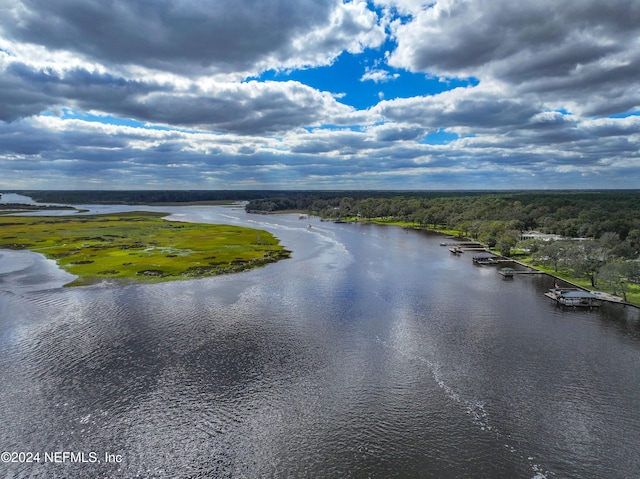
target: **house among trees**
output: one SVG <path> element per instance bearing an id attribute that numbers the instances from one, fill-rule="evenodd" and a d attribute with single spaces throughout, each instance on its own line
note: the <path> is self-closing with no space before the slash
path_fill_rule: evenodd
<path id="1" fill-rule="evenodd" d="M 527 232 L 523 232 L 520 237 L 520 240 L 524 241 L 525 240 L 530 240 L 534 239 L 544 241 L 552 241 L 566 239 L 563 236 L 555 234 L 547 234 L 536 231 L 529 231 Z"/>

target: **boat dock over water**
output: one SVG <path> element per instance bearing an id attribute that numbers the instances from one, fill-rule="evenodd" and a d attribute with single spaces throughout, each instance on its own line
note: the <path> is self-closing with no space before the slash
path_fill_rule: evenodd
<path id="1" fill-rule="evenodd" d="M 545 296 L 555 301 L 559 305 L 571 307 L 586 307 L 591 308 L 600 306 L 602 301 L 597 295 L 588 291 L 577 289 L 554 288 L 545 293 Z"/>
<path id="2" fill-rule="evenodd" d="M 463 241 L 447 242 L 442 241 L 439 246 L 448 246 L 465 251 L 486 251 L 486 246 L 478 242 L 467 242 Z"/>
<path id="3" fill-rule="evenodd" d="M 507 267 L 503 268 L 498 271 L 504 278 L 512 278 L 516 271 L 513 268 Z"/>
<path id="4" fill-rule="evenodd" d="M 496 255 L 485 251 L 476 255 L 472 259 L 473 263 L 479 265 L 494 265 L 500 263 L 500 258 Z"/>

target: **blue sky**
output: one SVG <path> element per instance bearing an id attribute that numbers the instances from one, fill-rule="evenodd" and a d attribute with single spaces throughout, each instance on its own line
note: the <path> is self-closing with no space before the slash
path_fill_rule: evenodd
<path id="1" fill-rule="evenodd" d="M 640 27 L 640 3 L 621 0 L 603 2 L 595 0 L 516 2 L 505 0 L 378 0 L 367 2 L 332 0 L 277 0 L 267 3 L 244 0 L 154 0 L 150 2 L 66 0 L 1 0 L 0 5 L 0 189 L 482 189 L 637 188 L 640 183 Z"/>
<path id="2" fill-rule="evenodd" d="M 297 81 L 323 91 L 328 91 L 339 96 L 340 102 L 358 109 L 365 109 L 373 107 L 382 99 L 407 98 L 424 95 L 433 95 L 453 88 L 474 85 L 479 82 L 474 78 L 445 78 L 431 77 L 424 74 L 391 67 L 384 64 L 384 53 L 393 49 L 392 42 L 388 41 L 380 47 L 375 49 L 368 48 L 358 54 L 343 52 L 329 65 L 293 70 L 268 70 L 253 78 L 260 81 Z"/>

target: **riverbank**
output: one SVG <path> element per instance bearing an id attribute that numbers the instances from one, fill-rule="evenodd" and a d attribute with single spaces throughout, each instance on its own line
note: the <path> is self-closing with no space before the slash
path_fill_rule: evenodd
<path id="1" fill-rule="evenodd" d="M 20 214 L 21 213 L 41 211 L 58 211 L 62 210 L 75 211 L 82 211 L 72 206 L 56 205 L 39 205 L 15 203 L 5 203 L 0 205 L 0 215 Z"/>
<path id="2" fill-rule="evenodd" d="M 267 231 L 237 226 L 177 222 L 161 219 L 166 213 L 133 212 L 101 215 L 73 216 L 0 216 L 0 249 L 31 250 L 56 261 L 61 268 L 79 277 L 66 286 L 88 285 L 106 280 L 120 282 L 141 282 L 145 283 L 197 278 L 244 271 L 289 257 L 290 253 L 279 244 L 279 240 Z"/>
<path id="3" fill-rule="evenodd" d="M 519 263 L 542 272 L 549 276 L 560 280 L 572 286 L 589 292 L 604 293 L 620 299 L 620 301 L 612 301 L 640 308 L 640 286 L 635 285 L 631 285 L 626 293 L 626 300 L 620 296 L 619 292 L 599 283 L 595 289 L 591 285 L 590 280 L 585 278 L 577 278 L 569 274 L 562 271 L 555 271 L 550 268 L 547 268 L 534 262 L 530 256 L 526 256 L 517 260 Z"/>
<path id="4" fill-rule="evenodd" d="M 555 271 L 542 265 L 536 264 L 531 256 L 524 256 L 516 258 L 510 257 L 506 258 L 525 267 L 539 271 L 551 277 L 577 288 L 592 292 L 601 292 L 611 296 L 620 298 L 620 303 L 640 308 L 640 286 L 636 285 L 630 285 L 629 289 L 626 293 L 626 299 L 620 297 L 617 291 L 604 285 L 599 284 L 596 290 L 592 287 L 589 279 L 576 277 L 564 271 Z M 342 218 L 348 222 L 368 223 L 387 226 L 397 226 L 401 227 L 434 232 L 447 236 L 452 236 L 462 241 L 476 241 L 463 235 L 463 233 L 457 230 L 440 228 L 429 228 L 414 222 L 409 222 L 397 221 L 393 219 L 373 218 L 364 219 L 355 217 Z M 497 255 L 503 256 L 487 247 L 487 251 Z"/>
<path id="5" fill-rule="evenodd" d="M 611 289 L 605 286 L 594 289 L 588 279 L 578 278 L 566 273 L 551 270 L 534 262 L 532 256 L 517 257 L 505 257 L 496 251 L 486 248 L 486 250 L 499 257 L 520 265 L 523 267 L 532 269 L 546 275 L 555 280 L 554 282 L 559 281 L 571 287 L 594 293 L 602 299 L 606 301 L 640 308 L 640 287 L 634 286 L 626 294 L 626 298 L 619 296 L 618 292 Z"/>

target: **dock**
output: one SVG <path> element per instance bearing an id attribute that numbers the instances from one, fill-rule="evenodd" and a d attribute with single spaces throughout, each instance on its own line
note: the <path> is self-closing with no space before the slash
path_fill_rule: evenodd
<path id="1" fill-rule="evenodd" d="M 441 242 L 439 246 L 445 246 L 454 247 L 460 249 L 464 251 L 486 251 L 486 247 L 480 243 L 476 242 L 471 242 L 458 241 L 454 242 Z"/>
<path id="2" fill-rule="evenodd" d="M 477 255 L 473 256 L 472 260 L 474 264 L 479 265 L 492 265 L 499 264 L 502 258 L 492 253 L 486 252 L 486 250 Z"/>
<path id="3" fill-rule="evenodd" d="M 600 301 L 616 303 L 625 305 L 634 306 L 633 304 L 626 302 L 623 298 L 607 293 L 596 291 L 591 291 L 591 293 L 597 297 Z"/>
<path id="4" fill-rule="evenodd" d="M 555 288 L 545 293 L 545 296 L 553 300 L 559 305 L 566 307 L 579 308 L 593 308 L 598 307 L 604 303 L 621 304 L 619 305 L 638 307 L 633 304 L 628 302 L 623 298 L 607 293 L 596 291 L 592 291 L 576 284 L 571 283 L 564 279 L 558 278 L 562 282 L 571 286 L 567 288 Z M 513 268 L 509 266 L 499 269 L 498 273 L 506 279 L 511 279 L 518 275 L 546 275 L 554 278 L 554 276 L 544 271 L 539 270 L 512 258 L 508 258 L 495 254 L 483 249 L 481 253 L 473 256 L 473 263 L 479 266 L 483 266 L 500 265 L 505 263 L 509 263 L 514 266 Z"/>
<path id="5" fill-rule="evenodd" d="M 530 269 L 532 270 L 517 270 L 513 269 L 510 272 L 511 275 L 532 274 L 548 274 L 544 272 L 542 271 L 536 270 Z M 500 270 L 499 273 L 502 274 L 502 270 Z M 502 269 L 506 269 L 508 268 L 504 268 Z"/>
<path id="6" fill-rule="evenodd" d="M 555 301 L 558 305 L 576 308 L 576 307 L 587 308 L 599 307 L 602 300 L 596 295 L 588 291 L 571 288 L 562 288 L 560 289 L 554 288 L 543 294 L 547 297 Z"/>
<path id="7" fill-rule="evenodd" d="M 506 267 L 501 269 L 497 272 L 505 278 L 513 278 L 513 277 L 516 272 L 517 271 L 512 268 L 508 267 Z"/>
<path id="8" fill-rule="evenodd" d="M 598 307 L 605 303 L 619 304 L 625 306 L 631 306 L 637 308 L 635 305 L 626 301 L 622 298 L 608 293 L 597 291 L 591 291 L 576 285 L 578 287 L 572 288 L 554 288 L 543 294 L 553 300 L 559 305 L 573 307 L 590 307 L 588 308 Z"/>

